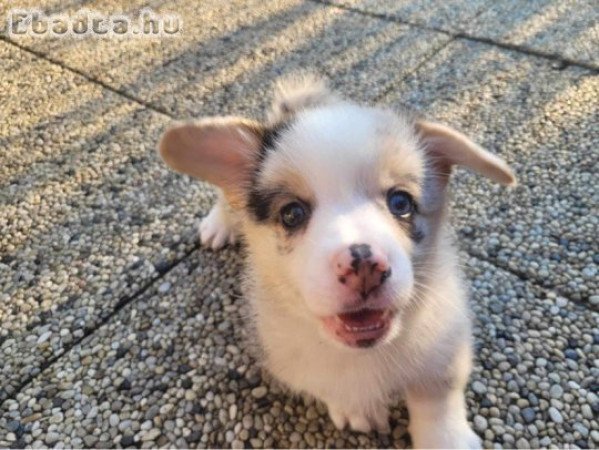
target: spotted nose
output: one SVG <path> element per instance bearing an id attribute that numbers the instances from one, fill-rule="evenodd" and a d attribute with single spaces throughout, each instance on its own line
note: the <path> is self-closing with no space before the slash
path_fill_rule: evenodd
<path id="1" fill-rule="evenodd" d="M 374 249 L 368 244 L 353 244 L 337 253 L 333 259 L 334 268 L 339 282 L 345 285 L 350 289 L 360 294 L 361 298 L 365 300 L 373 292 L 383 284 L 388 279 L 391 274 L 391 269 L 388 260 L 382 252 Z"/>

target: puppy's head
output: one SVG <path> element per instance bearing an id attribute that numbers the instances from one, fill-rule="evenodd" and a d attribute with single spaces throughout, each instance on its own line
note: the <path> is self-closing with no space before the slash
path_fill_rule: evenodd
<path id="1" fill-rule="evenodd" d="M 314 322 L 328 338 L 349 347 L 367 347 L 390 340 L 400 329 L 402 311 L 412 300 L 419 269 L 418 258 L 434 252 L 436 235 L 443 215 L 446 187 L 452 166 L 460 164 L 503 184 L 515 184 L 515 177 L 503 161 L 479 147 L 457 131 L 436 123 L 414 120 L 386 109 L 361 106 L 338 99 L 328 91 L 322 82 L 308 77 L 281 86 L 268 122 L 264 124 L 233 117 L 204 119 L 198 122 L 174 126 L 165 133 L 160 144 L 160 154 L 172 168 L 220 186 L 230 204 L 244 215 L 244 232 L 254 273 L 260 285 L 276 298 L 258 299 L 262 301 L 287 302 L 284 306 Z"/>

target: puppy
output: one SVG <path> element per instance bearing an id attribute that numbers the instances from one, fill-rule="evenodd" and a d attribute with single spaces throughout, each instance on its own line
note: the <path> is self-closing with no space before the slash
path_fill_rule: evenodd
<path id="1" fill-rule="evenodd" d="M 374 429 L 388 433 L 388 406 L 392 393 L 403 392 L 411 418 L 409 428 L 415 448 L 477 448 L 482 443 L 467 423 L 464 391 L 471 368 L 471 326 L 467 303 L 446 218 L 447 185 L 453 165 L 461 165 L 502 184 L 515 185 L 515 178 L 507 164 L 450 127 L 382 108 L 361 106 L 335 96 L 319 79 L 307 76 L 280 84 L 268 119 L 263 123 L 236 117 L 209 118 L 173 126 L 162 135 L 158 150 L 167 165 L 177 171 L 209 182 L 221 188 L 219 199 L 200 227 L 202 244 L 215 249 L 242 237 L 247 245 L 247 273 L 246 292 L 253 311 L 267 369 L 291 389 L 310 394 L 325 403 L 335 427 L 367 432 Z"/>

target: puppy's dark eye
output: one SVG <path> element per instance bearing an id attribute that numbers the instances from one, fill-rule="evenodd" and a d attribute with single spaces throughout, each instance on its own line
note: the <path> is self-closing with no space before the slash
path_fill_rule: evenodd
<path id="1" fill-rule="evenodd" d="M 296 201 L 288 204 L 283 207 L 280 212 L 281 222 L 284 227 L 289 230 L 292 230 L 300 226 L 305 223 L 308 218 L 308 212 L 306 207 L 301 203 Z"/>
<path id="2" fill-rule="evenodd" d="M 387 205 L 391 213 L 395 216 L 399 218 L 406 218 L 410 216 L 413 212 L 415 208 L 414 202 L 410 194 L 404 191 L 394 190 L 390 190 L 387 195 Z"/>

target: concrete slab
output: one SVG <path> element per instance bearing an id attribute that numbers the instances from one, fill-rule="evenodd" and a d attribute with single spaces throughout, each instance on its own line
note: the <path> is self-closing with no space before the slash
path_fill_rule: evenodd
<path id="1" fill-rule="evenodd" d="M 183 117 L 223 113 L 233 109 L 229 98 L 251 98 L 263 101 L 234 107 L 236 113 L 261 114 L 268 96 L 254 91 L 269 88 L 272 81 L 282 74 L 301 69 L 321 72 L 346 81 L 346 85 L 360 82 L 356 91 L 369 99 L 384 91 L 389 83 L 407 73 L 446 43 L 449 38 L 442 34 L 429 32 L 311 2 L 288 0 L 281 2 L 227 2 L 225 6 L 218 0 L 194 3 L 185 1 L 156 8 L 157 12 L 178 13 L 185 22 L 183 31 L 178 38 L 105 40 L 99 39 L 66 39 L 54 40 L 18 39 L 19 44 L 27 46 L 112 87 L 141 99 L 175 116 Z M 104 12 L 117 11 L 121 8 L 111 2 L 87 2 L 85 7 Z M 147 2 L 140 1 L 129 6 L 128 10 L 133 17 Z M 65 10 L 73 13 L 82 7 L 75 4 Z"/>
<path id="2" fill-rule="evenodd" d="M 510 192 L 492 185 L 483 179 L 460 170 L 453 180 L 453 217 L 458 228 L 460 245 L 475 254 L 573 299 L 597 306 L 599 250 L 596 237 L 597 219 L 593 205 L 597 205 L 597 195 L 593 175 L 598 162 L 597 154 L 599 113 L 594 105 L 599 91 L 599 77 L 590 71 L 572 67 L 564 70 L 553 67 L 550 61 L 471 42 L 459 41 L 445 48 L 401 84 L 383 102 L 397 105 L 405 104 L 420 110 L 433 118 L 457 127 L 490 150 L 505 157 L 514 168 L 519 178 L 520 186 Z"/>
<path id="3" fill-rule="evenodd" d="M 549 54 L 555 54 L 570 60 L 587 64 L 599 69 L 599 8 L 594 0 L 573 0 L 569 1 L 551 0 L 535 0 L 523 2 L 516 2 L 509 0 L 494 1 L 481 15 L 465 25 L 464 29 L 467 33 Z"/>
<path id="4" fill-rule="evenodd" d="M 473 1 L 463 0 L 451 0 L 440 2 L 431 0 L 323 0 L 327 3 L 368 13 L 372 13 L 408 23 L 454 32 L 459 30 L 475 17 L 484 11 L 492 3 L 487 0 L 477 0 Z"/>
<path id="5" fill-rule="evenodd" d="M 220 252 L 197 250 L 147 291 L 37 377 L 13 399 L 3 402 L 5 412 L 0 419 L 0 429 L 9 430 L 19 446 L 112 447 L 236 447 L 329 448 L 405 447 L 409 442 L 406 434 L 407 416 L 401 401 L 392 409 L 393 429 L 391 436 L 369 435 L 335 431 L 322 405 L 307 399 L 290 397 L 261 373 L 248 351 L 243 329 L 246 312 L 238 285 L 241 262 L 238 252 L 228 249 Z M 590 432 L 598 426 L 592 412 L 597 406 L 597 397 L 592 391 L 597 375 L 592 354 L 596 354 L 599 337 L 596 333 L 599 316 L 571 302 L 563 302 L 553 293 L 544 291 L 478 259 L 466 259 L 468 277 L 472 280 L 473 304 L 477 318 L 476 335 L 477 357 L 473 379 L 467 395 L 470 414 L 488 449 L 494 445 L 506 446 L 593 446 L 597 444 Z M 0 445 L 15 445 L 1 432 Z"/>
<path id="6" fill-rule="evenodd" d="M 439 2 L 432 0 L 382 0 L 322 0 L 324 2 L 368 14 L 374 14 L 398 21 L 441 30 L 455 34 L 464 33 L 475 38 L 488 39 L 503 45 L 518 46 L 533 52 L 539 52 L 593 67 L 599 69 L 599 10 L 593 0 L 536 0 L 521 2 L 510 0 L 493 1 L 481 0 L 474 1 L 454 0 Z"/>
<path id="7" fill-rule="evenodd" d="M 0 172 L 0 321 L 0 400 L 12 394 L 15 388 L 29 377 L 36 375 L 44 364 L 97 325 L 125 298 L 135 293 L 193 248 L 195 237 L 194 222 L 212 199 L 212 193 L 199 184 L 190 185 L 188 180 L 168 172 L 158 160 L 155 150 L 156 140 L 170 119 L 126 100 L 60 67 L 39 59 L 6 43 L 0 43 L 0 59 L 5 62 L 0 91 L 3 113 L 11 119 L 0 124 L 0 152 L 3 156 Z"/>

